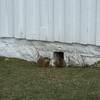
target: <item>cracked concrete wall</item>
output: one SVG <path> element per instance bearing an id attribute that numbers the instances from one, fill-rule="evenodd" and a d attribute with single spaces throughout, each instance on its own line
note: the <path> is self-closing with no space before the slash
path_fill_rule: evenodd
<path id="1" fill-rule="evenodd" d="M 23 40 L 19 39 L 9 38 L 0 38 L 0 56 L 12 57 L 19 58 L 30 61 L 37 61 L 38 57 L 38 51 L 39 53 L 39 54 L 45 57 L 48 57 L 53 58 L 53 52 L 56 51 L 60 51 L 64 52 L 65 55 L 64 56 L 65 61 L 67 65 L 71 64 L 78 65 L 88 64 L 91 65 L 95 63 L 95 62 L 100 60 L 100 47 L 95 46 L 91 45 L 72 44 L 59 43 L 55 42 L 49 42 L 33 41 Z"/>

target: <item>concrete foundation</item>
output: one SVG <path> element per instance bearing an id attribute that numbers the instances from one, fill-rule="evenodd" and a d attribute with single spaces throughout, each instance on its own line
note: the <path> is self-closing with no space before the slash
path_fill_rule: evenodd
<path id="1" fill-rule="evenodd" d="M 64 52 L 64 58 L 67 66 L 68 65 L 82 65 L 87 64 L 91 65 L 100 60 L 100 47 L 95 46 L 91 45 L 72 44 L 59 43 L 55 42 L 49 42 L 33 41 L 23 40 L 19 39 L 9 38 L 0 38 L 0 56 L 11 57 L 20 58 L 25 60 L 32 61 L 36 62 L 38 58 L 38 55 L 40 55 L 44 57 L 48 57 L 52 59 L 53 57 L 54 52 L 57 51 Z"/>

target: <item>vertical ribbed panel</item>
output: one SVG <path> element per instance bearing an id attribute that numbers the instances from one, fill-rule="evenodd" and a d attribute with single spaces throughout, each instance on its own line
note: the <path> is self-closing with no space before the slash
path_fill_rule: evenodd
<path id="1" fill-rule="evenodd" d="M 8 27 L 8 31 L 9 37 L 13 37 L 14 29 L 14 0 L 13 1 L 11 0 L 7 0 L 6 5 L 7 13 L 7 17 L 8 23 L 7 21 Z"/>
<path id="2" fill-rule="evenodd" d="M 26 15 L 25 13 L 26 19 L 26 38 L 28 39 L 32 39 L 30 40 L 34 39 L 38 40 L 39 39 L 40 27 L 40 19 L 39 21 L 40 17 L 39 9 L 40 11 L 39 6 L 39 0 L 26 0 Z"/>
<path id="3" fill-rule="evenodd" d="M 23 38 L 33 40 L 53 41 L 65 42 L 66 43 L 78 43 L 87 44 L 100 45 L 100 0 L 0 0 L 0 37 L 8 37 Z"/>
<path id="4" fill-rule="evenodd" d="M 48 5 L 49 7 L 48 0 L 40 0 L 40 40 L 48 40 L 48 20 L 49 16 L 48 18 L 49 12 L 48 13 L 49 10 Z"/>
<path id="5" fill-rule="evenodd" d="M 55 36 L 54 40 L 56 41 L 60 41 L 64 42 L 64 0 L 54 0 L 54 36 Z"/>
<path id="6" fill-rule="evenodd" d="M 81 1 L 79 0 L 73 0 L 73 6 L 72 4 L 73 8 L 73 21 L 72 19 L 73 23 L 73 28 L 72 31 L 73 29 L 72 42 L 76 42 L 79 43 L 80 42 L 80 38 L 81 24 Z"/>
<path id="7" fill-rule="evenodd" d="M 0 0 L 0 37 L 8 37 L 9 36 L 8 31 L 8 17 L 7 8 L 7 4 L 6 0 Z"/>
<path id="8" fill-rule="evenodd" d="M 100 0 L 97 0 L 97 12 L 96 21 L 97 19 L 96 28 L 96 45 L 99 45 L 100 47 Z"/>
<path id="9" fill-rule="evenodd" d="M 96 40 L 95 36 L 96 34 L 96 26 L 95 28 L 96 24 L 96 9 L 97 11 L 96 6 L 96 2 L 97 4 L 96 0 L 88 0 L 88 44 L 95 44 Z"/>
<path id="10" fill-rule="evenodd" d="M 87 44 L 88 42 L 88 4 L 87 0 L 81 0 L 81 27 L 80 38 L 80 42 L 83 43 Z"/>
<path id="11" fill-rule="evenodd" d="M 25 0 L 13 0 L 14 4 L 14 16 L 15 14 L 14 19 L 14 36 L 17 38 L 25 38 L 26 37 L 26 33 L 25 35 L 26 31 L 25 32 L 26 28 L 26 26 L 25 28 L 26 22 L 26 9 L 25 5 L 26 7 L 25 2 L 22 2 Z"/>
<path id="12" fill-rule="evenodd" d="M 54 0 L 49 0 L 48 3 L 49 4 L 48 7 L 49 7 L 48 10 L 49 8 L 48 13 L 49 13 L 48 18 L 49 16 L 48 23 L 48 28 L 49 26 L 48 31 L 48 40 L 50 41 L 54 41 Z"/>
<path id="13" fill-rule="evenodd" d="M 65 39 L 64 37 L 65 42 L 71 43 L 73 40 L 72 36 L 73 37 L 72 33 L 73 35 L 73 0 L 65 0 L 65 27 L 64 25 L 65 29 Z"/>

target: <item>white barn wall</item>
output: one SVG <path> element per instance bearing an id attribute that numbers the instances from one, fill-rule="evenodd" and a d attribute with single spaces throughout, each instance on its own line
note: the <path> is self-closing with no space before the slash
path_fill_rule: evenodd
<path id="1" fill-rule="evenodd" d="M 15 57 L 31 61 L 37 61 L 38 51 L 42 56 L 49 57 L 52 59 L 54 50 L 55 51 L 60 51 L 64 52 L 64 57 L 67 64 L 70 64 L 69 60 L 68 60 L 70 57 L 71 64 L 82 65 L 84 64 L 82 63 L 89 64 L 93 64 L 97 61 L 100 61 L 100 8 L 100 0 L 0 0 L 0 56 L 13 57 Z M 82 45 L 84 44 L 92 44 L 90 45 Z M 36 40 L 42 40 L 40 41 L 34 41 Z M 47 41 L 47 42 L 43 42 L 43 41 Z"/>
<path id="2" fill-rule="evenodd" d="M 37 40 L 52 41 L 56 41 L 68 43 L 73 43 L 71 42 L 78 43 L 87 44 L 100 45 L 100 27 L 99 29 L 100 23 L 100 0 L 0 0 L 0 37 L 9 37 L 22 38 L 32 40 Z"/>
<path id="3" fill-rule="evenodd" d="M 97 0 L 97 13 L 96 26 L 96 44 L 99 45 L 100 45 L 100 38 L 99 40 L 100 34 L 100 26 L 99 28 L 100 24 L 100 8 L 99 3 L 100 5 L 100 0 Z"/>

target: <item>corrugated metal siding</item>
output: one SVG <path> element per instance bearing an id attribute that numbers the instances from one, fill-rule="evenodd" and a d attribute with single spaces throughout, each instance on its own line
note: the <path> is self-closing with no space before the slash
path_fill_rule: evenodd
<path id="1" fill-rule="evenodd" d="M 100 0 L 0 0 L 0 37 L 9 37 L 24 38 L 34 40 L 40 40 L 53 41 L 57 41 L 69 43 L 75 42 L 73 43 L 80 43 L 87 44 L 100 45 Z"/>

